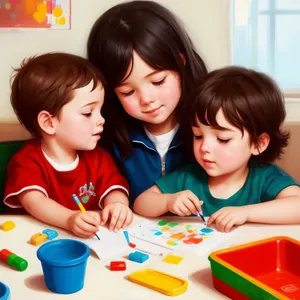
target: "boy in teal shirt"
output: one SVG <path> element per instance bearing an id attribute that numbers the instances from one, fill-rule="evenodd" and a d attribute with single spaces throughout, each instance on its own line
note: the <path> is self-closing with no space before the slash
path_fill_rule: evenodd
<path id="1" fill-rule="evenodd" d="M 152 217 L 161 215 L 169 211 L 180 216 L 196 214 L 202 210 L 204 215 L 211 216 L 208 220 L 208 225 L 215 223 L 217 228 L 221 231 L 229 231 L 233 225 L 240 225 L 246 222 L 257 222 L 275 224 L 291 224 L 300 222 L 300 188 L 298 183 L 284 171 L 272 164 L 280 155 L 288 142 L 289 134 L 280 129 L 285 117 L 285 112 L 283 96 L 275 82 L 265 74 L 239 67 L 227 67 L 210 73 L 200 84 L 188 108 L 188 115 L 192 127 L 194 138 L 193 147 L 197 163 L 192 164 L 156 181 L 156 185 L 151 187 L 138 197 L 134 205 L 134 210 L 141 215 Z"/>

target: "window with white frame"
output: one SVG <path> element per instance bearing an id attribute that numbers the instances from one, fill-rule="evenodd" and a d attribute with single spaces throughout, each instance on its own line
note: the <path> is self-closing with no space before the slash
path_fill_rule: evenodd
<path id="1" fill-rule="evenodd" d="M 233 25 L 232 28 L 232 62 L 236 65 L 241 65 L 267 73 L 277 81 L 282 89 L 287 93 L 300 95 L 300 0 L 232 0 Z"/>

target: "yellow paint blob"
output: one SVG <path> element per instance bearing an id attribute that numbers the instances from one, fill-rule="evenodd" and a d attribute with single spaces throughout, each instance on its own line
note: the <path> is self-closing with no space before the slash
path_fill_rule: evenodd
<path id="1" fill-rule="evenodd" d="M 172 246 L 176 244 L 177 243 L 171 240 L 169 240 L 169 242 L 168 240 L 166 244 Z"/>
<path id="2" fill-rule="evenodd" d="M 170 228 L 167 226 L 165 226 L 161 228 L 161 231 L 164 232 L 169 230 Z"/>
<path id="3" fill-rule="evenodd" d="M 67 21 L 65 17 L 61 17 L 59 20 L 59 24 L 61 25 L 65 25 Z"/>
<path id="4" fill-rule="evenodd" d="M 63 12 L 62 8 L 58 7 L 55 7 L 52 12 L 52 13 L 55 17 L 59 17 L 62 16 Z"/>

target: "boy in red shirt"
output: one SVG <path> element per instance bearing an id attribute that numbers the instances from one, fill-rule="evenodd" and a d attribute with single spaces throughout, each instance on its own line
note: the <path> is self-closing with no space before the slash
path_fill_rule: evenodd
<path id="1" fill-rule="evenodd" d="M 25 143 L 21 150 L 12 158 L 9 164 L 4 199 L 4 203 L 11 207 L 23 206 L 31 215 L 46 223 L 72 231 L 76 235 L 82 237 L 91 237 L 98 231 L 98 227 L 110 221 L 108 229 L 116 231 L 123 227 L 127 227 L 132 221 L 132 212 L 128 206 L 128 183 L 117 169 L 110 154 L 97 145 L 105 121 L 101 114 L 101 109 L 104 101 L 105 83 L 103 76 L 94 66 L 82 57 L 63 53 L 50 53 L 25 60 L 16 72 L 12 85 L 11 103 L 19 120 L 35 138 Z M 73 198 L 73 194 L 77 195 L 83 205 L 87 209 L 87 213 L 82 213 Z"/>

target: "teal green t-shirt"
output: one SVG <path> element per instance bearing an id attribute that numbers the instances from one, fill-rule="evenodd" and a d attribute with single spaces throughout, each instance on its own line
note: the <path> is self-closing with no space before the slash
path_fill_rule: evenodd
<path id="1" fill-rule="evenodd" d="M 215 198 L 210 192 L 208 185 L 208 175 L 198 164 L 194 163 L 186 166 L 168 175 L 157 180 L 155 183 L 163 193 L 176 193 L 185 190 L 190 190 L 197 196 L 199 200 L 203 200 L 202 211 L 205 216 L 209 216 L 221 208 L 229 206 L 240 206 L 259 203 L 275 199 L 278 194 L 286 187 L 294 185 L 300 186 L 291 176 L 275 165 L 259 166 L 250 166 L 246 182 L 240 190 L 230 197 L 226 199 Z"/>

